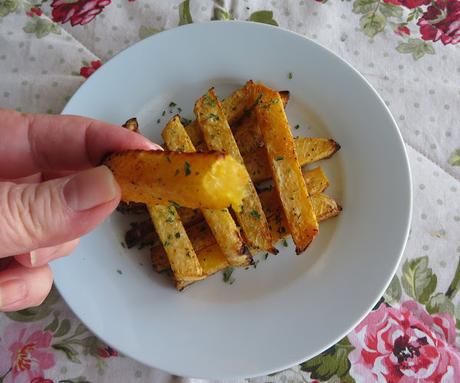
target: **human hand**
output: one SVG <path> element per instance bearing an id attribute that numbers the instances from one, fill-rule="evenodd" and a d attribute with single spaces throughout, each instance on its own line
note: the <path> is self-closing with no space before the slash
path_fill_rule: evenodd
<path id="1" fill-rule="evenodd" d="M 105 155 L 111 152 L 132 149 L 162 149 L 140 135 L 121 128 L 88 118 L 73 116 L 27 115 L 0 108 L 0 311 L 13 311 L 40 304 L 47 297 L 52 285 L 52 275 L 48 262 L 71 252 L 78 243 L 78 238 L 91 230 L 106 218 L 116 207 L 120 199 L 120 190 L 111 173 L 105 166 L 98 166 Z"/>

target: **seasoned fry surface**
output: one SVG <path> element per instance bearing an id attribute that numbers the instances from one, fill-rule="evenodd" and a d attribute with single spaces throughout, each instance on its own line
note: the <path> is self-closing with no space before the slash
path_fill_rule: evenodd
<path id="1" fill-rule="evenodd" d="M 127 151 L 110 155 L 104 162 L 112 171 L 121 188 L 123 201 L 140 202 L 152 205 L 174 203 L 178 205 L 193 208 L 199 208 L 203 207 L 221 209 L 231 205 L 238 208 L 246 192 L 248 181 L 246 169 L 231 157 L 221 153 L 183 153 L 160 151 Z"/>
<path id="2" fill-rule="evenodd" d="M 182 288 L 189 282 L 199 280 L 204 278 L 202 269 L 199 262 L 194 249 L 181 222 L 176 210 L 173 206 L 153 205 L 148 205 L 148 209 L 156 230 L 160 239 L 162 245 L 165 250 L 175 278 L 178 289 Z"/>
<path id="3" fill-rule="evenodd" d="M 296 253 L 301 253 L 306 249 L 318 232 L 318 225 L 305 182 L 303 178 L 298 160 L 294 142 L 279 94 L 266 87 L 259 85 L 261 98 L 256 108 L 257 122 L 263 137 L 268 159 L 277 191 L 281 201 L 290 232 L 296 245 Z"/>
<path id="4" fill-rule="evenodd" d="M 212 88 L 208 93 L 199 99 L 195 106 L 195 113 L 199 124 L 202 130 L 205 142 L 209 150 L 221 151 L 230 154 L 238 163 L 245 165 L 222 108 L 216 96 L 215 92 Z M 272 244 L 271 237 L 267 221 L 256 192 L 254 185 L 250 181 L 247 185 L 246 197 L 242 201 L 240 211 L 235 211 L 238 221 L 242 228 L 249 246 L 255 249 L 275 252 Z"/>

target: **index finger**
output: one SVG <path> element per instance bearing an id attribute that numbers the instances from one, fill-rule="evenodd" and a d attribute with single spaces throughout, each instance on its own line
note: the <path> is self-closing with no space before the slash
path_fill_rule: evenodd
<path id="1" fill-rule="evenodd" d="M 23 114 L 13 111 L 0 109 L 0 173 L 0 178 L 16 178 L 43 171 L 76 171 L 99 165 L 104 156 L 112 152 L 134 149 L 155 150 L 161 150 L 160 146 L 152 143 L 141 135 L 119 127 L 100 121 L 79 116 L 59 115 L 31 115 Z"/>

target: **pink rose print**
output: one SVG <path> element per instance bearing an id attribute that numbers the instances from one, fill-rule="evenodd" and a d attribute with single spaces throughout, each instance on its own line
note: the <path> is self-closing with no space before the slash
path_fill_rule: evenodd
<path id="1" fill-rule="evenodd" d="M 414 301 L 409 301 L 402 304 L 400 309 L 389 307 L 383 304 L 375 311 L 371 312 L 352 332 L 348 337 L 351 343 L 355 348 L 348 356 L 351 363 L 350 375 L 358 381 L 373 382 L 404 383 L 432 383 L 460 381 L 460 352 L 455 347 L 455 322 L 449 314 L 441 314 L 429 315 L 421 305 Z"/>
<path id="2" fill-rule="evenodd" d="M 120 355 L 118 353 L 118 352 L 109 346 L 107 346 L 103 348 L 102 347 L 97 350 L 97 352 L 100 357 L 105 359 L 108 358 Z"/>
<path id="3" fill-rule="evenodd" d="M 52 20 L 63 24 L 70 21 L 72 26 L 86 24 L 93 20 L 97 15 L 103 11 L 104 7 L 108 6 L 111 2 L 111 0 L 55 0 L 51 3 L 52 11 Z"/>
<path id="4" fill-rule="evenodd" d="M 460 42 L 460 0 L 436 0 L 427 9 L 417 23 L 420 27 L 420 31 L 423 40 L 430 40 L 435 42 L 441 40 L 444 45 L 451 44 L 456 44 Z"/>
<path id="5" fill-rule="evenodd" d="M 92 61 L 89 66 L 85 66 L 81 67 L 80 71 L 80 75 L 86 78 L 89 78 L 102 64 L 100 60 L 94 60 L 96 61 Z"/>
<path id="6" fill-rule="evenodd" d="M 11 382 L 18 383 L 39 383 L 50 383 L 47 381 L 38 381 L 33 379 L 38 378 L 43 379 L 44 374 L 43 371 L 49 369 L 55 365 L 55 358 L 53 354 L 49 349 L 52 337 L 51 332 L 42 332 L 38 326 L 29 326 L 25 327 L 19 324 L 11 324 L 6 329 L 1 339 L 0 346 L 0 375 L 4 378 L 3 383 Z"/>
<path id="7" fill-rule="evenodd" d="M 399 6 L 404 6 L 410 9 L 416 8 L 422 6 L 422 5 L 426 5 L 430 3 L 430 0 L 384 0 L 384 2 L 394 5 Z"/>
<path id="8" fill-rule="evenodd" d="M 29 11 L 26 12 L 26 15 L 30 17 L 39 16 L 41 16 L 43 13 L 41 9 L 37 7 L 31 7 Z"/>
<path id="9" fill-rule="evenodd" d="M 46 379 L 42 377 L 35 377 L 37 378 L 33 378 L 30 382 L 31 383 L 55 383 L 50 379 Z"/>
<path id="10" fill-rule="evenodd" d="M 408 27 L 404 25 L 399 25 L 395 28 L 394 33 L 400 36 L 410 36 L 410 31 Z"/>

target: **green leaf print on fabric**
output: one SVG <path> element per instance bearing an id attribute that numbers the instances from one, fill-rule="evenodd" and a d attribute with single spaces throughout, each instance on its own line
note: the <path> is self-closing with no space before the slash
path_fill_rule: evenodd
<path id="1" fill-rule="evenodd" d="M 403 16 L 403 10 L 401 7 L 392 5 L 388 3 L 381 3 L 379 9 L 380 11 L 384 16 L 389 17 L 394 17 L 399 18 Z"/>
<path id="2" fill-rule="evenodd" d="M 372 38 L 378 33 L 384 30 L 386 24 L 387 18 L 381 13 L 377 11 L 368 13 L 362 16 L 360 20 L 360 24 L 361 28 L 366 35 Z"/>
<path id="3" fill-rule="evenodd" d="M 330 348 L 317 356 L 301 364 L 300 365 L 300 370 L 311 373 L 311 378 L 320 380 L 321 381 L 327 381 L 336 376 L 340 379 L 341 382 L 353 382 L 354 380 L 350 377 L 348 373 L 351 366 L 348 357 L 349 353 L 355 348 L 350 343 L 347 338 L 343 338 L 340 342 Z"/>
<path id="4" fill-rule="evenodd" d="M 2 17 L 6 16 L 10 13 L 15 12 L 18 7 L 21 3 L 21 1 L 19 0 L 0 0 L 0 17 Z"/>
<path id="5" fill-rule="evenodd" d="M 366 14 L 372 12 L 377 9 L 376 8 L 377 3 L 378 5 L 378 0 L 357 0 L 353 3 L 353 7 L 352 11 L 355 13 L 360 14 Z"/>
<path id="6" fill-rule="evenodd" d="M 395 275 L 392 280 L 390 284 L 384 294 L 384 301 L 390 305 L 393 305 L 399 302 L 401 298 L 402 291 L 400 282 L 398 277 Z"/>
<path id="7" fill-rule="evenodd" d="M 214 11 L 214 15 L 212 19 L 213 20 L 233 20 L 233 18 L 229 13 L 228 11 L 223 8 L 219 7 L 216 7 Z"/>
<path id="8" fill-rule="evenodd" d="M 184 0 L 179 6 L 179 25 L 183 25 L 193 23 L 193 20 L 190 11 L 190 0 Z"/>
<path id="9" fill-rule="evenodd" d="M 8 318 L 15 321 L 24 322 L 31 322 L 38 321 L 46 317 L 51 314 L 53 308 L 52 306 L 58 301 L 59 297 L 57 290 L 53 287 L 50 293 L 43 303 L 40 306 L 14 312 L 6 313 L 5 314 Z"/>
<path id="10" fill-rule="evenodd" d="M 276 26 L 278 26 L 278 24 L 273 18 L 273 11 L 267 10 L 262 10 L 254 12 L 250 15 L 250 16 L 248 20 L 250 21 L 268 24 Z"/>
<path id="11" fill-rule="evenodd" d="M 448 313 L 453 316 L 455 313 L 455 307 L 451 300 L 443 293 L 439 293 L 432 296 L 429 300 L 426 306 L 427 311 L 431 314 L 440 313 Z"/>
<path id="12" fill-rule="evenodd" d="M 431 55 L 435 54 L 435 50 L 431 43 L 424 41 L 420 39 L 410 38 L 406 41 L 408 42 L 403 42 L 399 43 L 396 49 L 399 53 L 407 54 L 411 54 L 414 60 L 418 60 L 426 54 L 431 54 Z"/>
<path id="13" fill-rule="evenodd" d="M 49 33 L 60 34 L 61 30 L 59 26 L 53 22 L 43 18 L 37 17 L 33 17 L 32 20 L 27 22 L 23 28 L 24 32 L 29 33 L 34 33 L 38 39 L 47 36 Z"/>
<path id="14" fill-rule="evenodd" d="M 423 304 L 427 302 L 433 292 L 435 291 L 437 283 L 437 278 L 435 274 L 433 274 L 432 269 L 428 267 L 428 257 L 426 256 L 406 261 L 403 266 L 402 284 L 406 294 Z"/>
<path id="15" fill-rule="evenodd" d="M 143 39 L 150 36 L 155 34 L 161 32 L 161 30 L 153 27 L 148 27 L 144 25 L 141 25 L 138 32 L 138 35 L 140 39 Z"/>
<path id="16" fill-rule="evenodd" d="M 448 163 L 453 166 L 460 166 L 460 148 L 457 148 L 451 155 L 449 158 Z"/>

